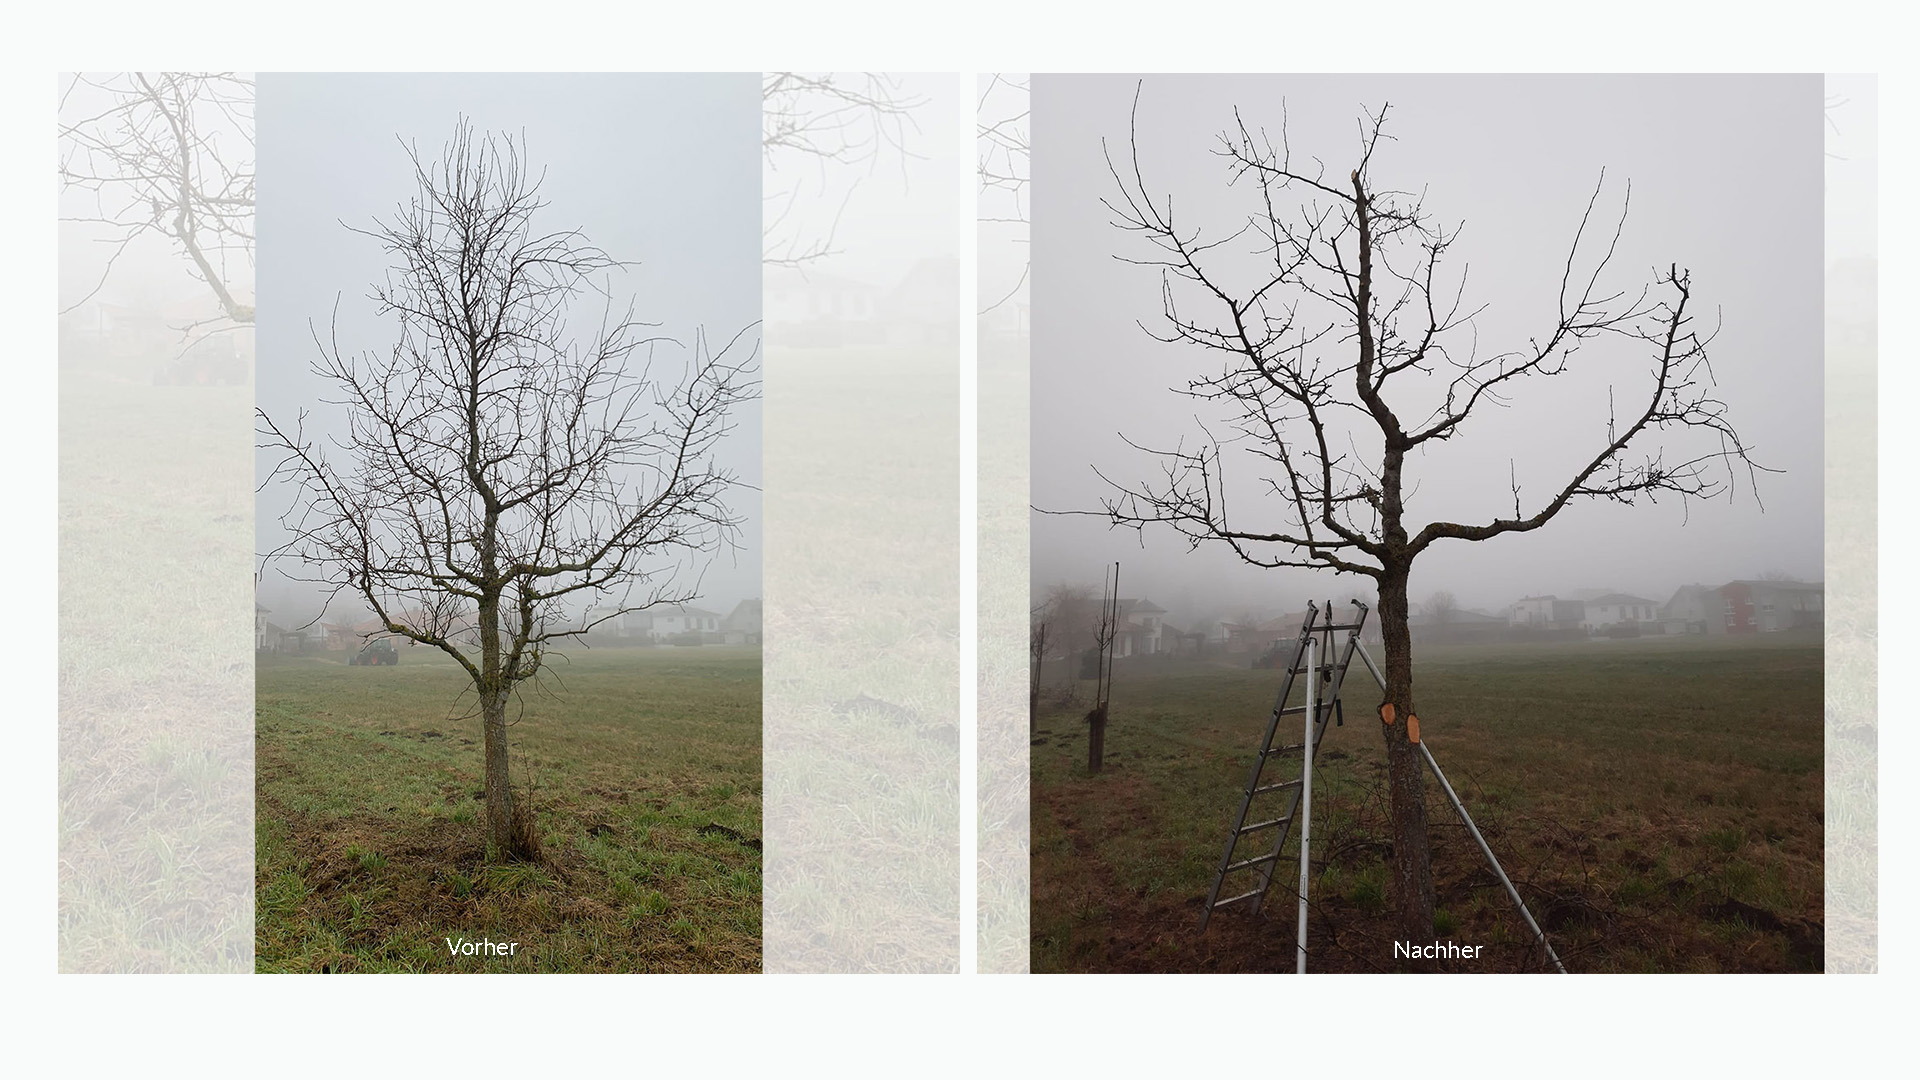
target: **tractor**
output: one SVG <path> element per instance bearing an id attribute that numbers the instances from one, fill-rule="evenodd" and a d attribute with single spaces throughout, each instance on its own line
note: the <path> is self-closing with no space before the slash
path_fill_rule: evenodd
<path id="1" fill-rule="evenodd" d="M 347 663 L 351 666 L 393 666 L 398 664 L 398 652 L 390 638 L 382 637 L 369 642 L 359 651 L 350 657 Z"/>

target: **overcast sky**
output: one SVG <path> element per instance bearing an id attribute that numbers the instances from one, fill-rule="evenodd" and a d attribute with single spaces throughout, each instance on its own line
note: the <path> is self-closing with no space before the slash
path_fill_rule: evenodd
<path id="1" fill-rule="evenodd" d="M 1573 504 L 1543 529 L 1481 543 L 1438 542 L 1414 565 L 1413 599 L 1447 588 L 1466 606 L 1499 611 L 1518 596 L 1605 587 L 1664 601 L 1677 586 L 1784 572 L 1815 581 L 1822 575 L 1822 262 L 1823 88 L 1820 76 L 1708 77 L 1484 76 L 1147 76 L 1139 101 L 1139 153 L 1149 193 L 1173 198 L 1182 218 L 1218 239 L 1244 223 L 1258 189 L 1232 186 L 1214 147 L 1235 114 L 1278 139 L 1284 101 L 1296 164 L 1317 156 L 1340 182 L 1356 163 L 1362 110 L 1390 102 L 1389 136 L 1371 164 L 1375 187 L 1425 192 L 1425 208 L 1439 223 L 1466 225 L 1444 268 L 1470 266 L 1465 306 L 1490 305 L 1476 323 L 1483 357 L 1551 330 L 1561 264 L 1602 168 L 1607 180 L 1596 216 L 1610 226 L 1631 179 L 1631 211 L 1605 283 L 1635 293 L 1672 262 L 1693 272 L 1695 310 L 1725 323 L 1710 351 L 1721 397 L 1759 463 L 1784 472 L 1759 477 L 1764 513 L 1743 478 L 1731 503 Z M 1152 255 L 1140 240 L 1115 228 L 1099 197 L 1117 193 L 1101 153 L 1103 137 L 1124 161 L 1135 77 L 1037 76 L 1033 81 L 1033 504 L 1048 510 L 1096 509 L 1103 486 L 1091 469 L 1131 482 L 1150 476 L 1154 464 L 1119 438 L 1161 445 L 1197 435 L 1196 402 L 1168 391 L 1219 362 L 1146 336 L 1161 313 L 1158 272 L 1117 259 Z M 1589 344 L 1575 357 L 1578 374 L 1521 385 L 1508 410 L 1479 410 L 1457 438 L 1408 459 L 1408 517 L 1413 530 L 1435 518 L 1472 523 L 1511 513 L 1510 462 L 1530 514 L 1604 444 L 1610 384 L 1623 399 L 1648 386 L 1650 354 L 1627 341 Z M 1249 568 L 1218 547 L 1191 553 L 1171 531 L 1110 532 L 1098 518 L 1034 516 L 1034 589 L 1062 580 L 1098 583 L 1102 562 L 1122 560 L 1129 595 L 1148 595 L 1183 618 L 1299 608 L 1308 597 L 1346 600 L 1366 580 Z M 1252 479 L 1251 459 L 1228 457 L 1230 475 Z"/>
<path id="2" fill-rule="evenodd" d="M 616 299 L 635 298 L 637 319 L 661 324 L 657 332 L 690 345 L 698 328 L 722 342 L 760 318 L 760 79 L 756 73 L 709 75 L 263 75 L 259 81 L 258 312 L 258 404 L 277 419 L 304 407 L 316 412 L 308 427 L 344 430 L 340 412 L 319 404 L 325 386 L 309 372 L 316 353 L 308 323 L 325 329 L 339 300 L 338 340 L 344 350 L 384 349 L 393 339 L 394 325 L 377 317 L 367 292 L 388 266 L 377 242 L 347 229 L 387 217 L 417 189 L 403 141 L 436 159 L 462 115 L 480 132 L 524 133 L 529 163 L 546 170 L 538 228 L 576 228 L 613 258 L 635 264 L 609 279 Z M 740 599 L 760 596 L 760 509 L 757 491 L 742 487 L 729 496 L 729 506 L 746 517 L 738 553 L 719 555 L 706 573 L 700 606 L 726 614 Z M 760 478 L 760 420 L 757 402 L 743 408 L 720 459 L 756 488 Z M 280 625 L 293 626 L 312 609 L 270 570 L 260 594 Z M 285 493 L 262 493 L 258 517 L 260 551 L 276 545 Z M 593 303 L 574 315 L 590 331 L 600 309 Z M 687 354 L 669 348 L 658 355 L 665 362 Z"/>

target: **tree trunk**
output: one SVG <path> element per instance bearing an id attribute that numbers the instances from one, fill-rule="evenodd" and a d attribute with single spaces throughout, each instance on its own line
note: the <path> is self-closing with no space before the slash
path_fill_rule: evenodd
<path id="1" fill-rule="evenodd" d="M 1378 587 L 1384 651 L 1384 674 L 1387 686 L 1384 703 L 1393 705 L 1392 722 L 1383 724 L 1388 760 L 1394 891 L 1401 939 L 1416 943 L 1429 941 L 1433 933 L 1434 899 L 1424 793 L 1424 760 L 1417 746 L 1409 739 L 1408 718 L 1415 715 L 1408 620 L 1408 565 L 1388 565 Z"/>
<path id="2" fill-rule="evenodd" d="M 489 853 L 493 858 L 511 860 L 532 860 L 538 857 L 538 847 L 531 823 L 531 807 L 516 807 L 510 779 L 506 710 L 509 688 L 503 675 L 497 597 L 486 597 L 479 604 L 479 634 L 481 646 L 481 683 L 478 689 L 482 720 L 484 765 L 484 785 Z"/>
<path id="3" fill-rule="evenodd" d="M 1098 773 L 1102 770 L 1104 753 L 1104 738 L 1107 722 L 1107 711 L 1104 704 L 1098 704 L 1087 716 L 1089 727 L 1089 746 L 1088 769 L 1090 773 Z"/>

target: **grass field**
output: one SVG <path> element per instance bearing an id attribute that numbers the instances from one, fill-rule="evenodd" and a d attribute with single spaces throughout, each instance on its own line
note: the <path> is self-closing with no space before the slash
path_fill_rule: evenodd
<path id="1" fill-rule="evenodd" d="M 1423 736 L 1570 971 L 1821 971 L 1824 945 L 1822 639 L 1795 633 L 1739 643 L 1723 638 L 1416 649 L 1416 679 Z M 1118 668 L 1103 773 L 1085 772 L 1087 692 L 1074 703 L 1049 690 L 1033 741 L 1033 968 L 1037 971 L 1291 971 L 1295 906 L 1286 869 L 1261 916 L 1223 910 L 1202 937 L 1199 916 L 1279 678 L 1278 673 L 1190 662 Z M 1356 707 L 1328 734 L 1315 770 L 1309 971 L 1392 969 L 1384 750 L 1369 711 L 1378 693 L 1357 663 L 1346 682 Z M 1437 897 L 1436 938 L 1487 946 L 1480 962 L 1458 962 L 1458 970 L 1538 970 L 1540 955 L 1473 844 L 1429 777 L 1429 816 Z"/>
<path id="2" fill-rule="evenodd" d="M 336 658 L 261 658 L 257 679 L 257 969 L 275 972 L 446 971 L 562 971 L 567 972 L 758 971 L 761 958 L 761 789 L 760 658 L 758 649 L 573 649 L 559 668 L 557 693 L 530 692 L 510 734 L 517 792 L 531 780 L 544 863 L 488 864 L 485 859 L 479 723 L 463 672 L 445 657 L 420 647 L 404 649 L 397 667 L 348 667 Z M 512 957 L 453 957 L 445 938 L 519 942 Z"/>
<path id="3" fill-rule="evenodd" d="M 148 364 L 109 366 L 63 355 L 59 404 L 59 967 L 66 972 L 243 971 L 251 969 L 252 911 L 252 550 L 252 387 L 153 387 Z"/>

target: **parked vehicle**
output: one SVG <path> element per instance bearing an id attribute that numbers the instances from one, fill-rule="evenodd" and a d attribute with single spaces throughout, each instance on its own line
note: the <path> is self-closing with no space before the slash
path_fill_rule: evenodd
<path id="1" fill-rule="evenodd" d="M 392 666 L 398 664 L 398 652 L 390 638 L 382 637 L 369 642 L 348 659 L 349 666 Z"/>

